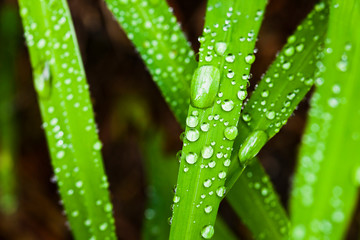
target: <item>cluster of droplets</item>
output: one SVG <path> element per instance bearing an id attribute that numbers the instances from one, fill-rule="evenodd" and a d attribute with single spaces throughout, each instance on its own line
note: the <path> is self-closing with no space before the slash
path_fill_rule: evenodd
<path id="1" fill-rule="evenodd" d="M 165 99 L 176 115 L 180 120 L 185 119 L 186 115 L 185 109 L 187 109 L 188 103 L 188 86 L 193 72 L 196 65 L 195 60 L 194 53 L 191 49 L 176 19 L 172 13 L 172 9 L 168 7 L 166 1 L 140 1 L 140 2 L 124 0 L 125 1 L 108 1 L 107 5 L 114 15 L 117 21 L 119 22 L 129 38 L 134 44 L 137 50 L 140 54 L 158 87 L 164 92 Z M 133 4 L 126 4 L 131 1 Z"/>

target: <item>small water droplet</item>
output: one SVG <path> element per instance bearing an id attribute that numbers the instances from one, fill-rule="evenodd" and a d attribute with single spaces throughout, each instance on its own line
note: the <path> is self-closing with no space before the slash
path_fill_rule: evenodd
<path id="1" fill-rule="evenodd" d="M 208 214 L 212 212 L 213 208 L 213 207 L 209 205 L 204 208 L 204 212 Z"/>
<path id="2" fill-rule="evenodd" d="M 245 62 L 249 64 L 250 64 L 254 63 L 255 59 L 255 55 L 253 54 L 248 54 L 245 58 Z"/>
<path id="3" fill-rule="evenodd" d="M 224 42 L 217 42 L 215 45 L 215 52 L 221 56 L 223 56 L 227 48 L 227 44 Z"/>
<path id="4" fill-rule="evenodd" d="M 204 146 L 201 151 L 202 156 L 204 159 L 208 159 L 212 157 L 213 153 L 213 148 L 210 146 Z"/>
<path id="5" fill-rule="evenodd" d="M 203 184 L 205 186 L 203 187 L 209 188 L 212 184 L 212 183 L 211 179 L 206 179 L 208 180 L 205 180 Z"/>
<path id="6" fill-rule="evenodd" d="M 224 100 L 223 104 L 221 106 L 223 110 L 229 112 L 227 111 L 231 111 L 234 107 L 234 104 L 232 100 Z"/>
<path id="7" fill-rule="evenodd" d="M 243 90 L 239 90 L 237 94 L 237 95 L 240 101 L 241 100 L 245 100 L 245 99 L 247 96 L 247 91 Z"/>
<path id="8" fill-rule="evenodd" d="M 235 55 L 234 55 L 230 53 L 230 54 L 227 55 L 225 59 L 227 61 L 225 62 L 232 63 L 235 61 Z"/>
<path id="9" fill-rule="evenodd" d="M 275 112 L 273 111 L 267 111 L 266 114 L 265 113 L 267 119 L 272 120 L 275 118 Z"/>
<path id="10" fill-rule="evenodd" d="M 193 128 L 197 126 L 198 124 L 198 118 L 195 116 L 189 116 L 188 118 L 187 116 L 186 122 L 187 126 Z"/>
<path id="11" fill-rule="evenodd" d="M 238 134 L 238 130 L 237 127 L 233 126 L 232 126 L 225 128 L 224 132 L 224 136 L 229 140 L 231 140 L 231 141 L 235 139 Z"/>
<path id="12" fill-rule="evenodd" d="M 200 127 L 201 130 L 205 132 L 207 132 L 209 130 L 210 126 L 210 124 L 208 123 L 202 123 Z"/>
<path id="13" fill-rule="evenodd" d="M 197 154 L 195 153 L 191 153 L 193 152 L 189 153 L 188 153 L 185 159 L 187 160 L 185 161 L 189 164 L 193 164 L 196 163 L 196 162 L 198 158 Z"/>
<path id="14" fill-rule="evenodd" d="M 226 191 L 226 189 L 223 185 L 222 187 L 219 187 L 216 191 L 216 195 L 219 197 L 223 197 Z"/>

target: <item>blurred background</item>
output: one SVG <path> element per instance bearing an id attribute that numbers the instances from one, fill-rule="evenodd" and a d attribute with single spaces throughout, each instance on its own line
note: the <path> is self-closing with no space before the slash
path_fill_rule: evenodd
<path id="1" fill-rule="evenodd" d="M 162 132 L 164 144 L 160 146 L 164 154 L 175 157 L 182 145 L 180 138 L 181 130 L 131 43 L 106 8 L 103 0 L 68 0 L 72 15 L 90 88 L 99 134 L 103 144 L 103 157 L 110 184 L 111 196 L 114 207 L 118 239 L 140 239 L 148 193 L 146 171 L 144 164 L 144 152 L 153 132 Z M 9 210 L 0 212 L 0 239 L 50 239 L 72 239 L 60 204 L 56 186 L 51 180 L 53 173 L 51 166 L 44 133 L 41 127 L 41 118 L 33 85 L 29 58 L 22 32 L 21 22 L 17 14 L 17 0 L 0 0 L 0 98 L 7 107 L 6 114 L 0 114 L 0 118 L 4 119 L 0 128 L 0 136 L 10 136 L 11 141 L 6 145 L 6 141 L 0 142 L 0 169 L 14 169 L 15 179 L 0 173 L 2 182 L 0 192 L 5 192 L 7 186 L 15 185 L 15 192 L 0 199 L 0 204 Z M 271 0 L 268 7 L 257 44 L 258 51 L 256 61 L 252 68 L 252 87 L 258 81 L 294 29 L 312 8 L 316 0 Z M 259 156 L 274 184 L 284 205 L 287 205 L 299 142 L 305 124 L 308 96 L 285 127 L 264 147 Z M 168 0 L 196 53 L 199 46 L 197 39 L 202 30 L 206 0 Z M 251 235 L 225 202 L 219 211 L 238 237 L 242 239 L 251 239 Z M 354 239 L 358 235 L 360 224 L 360 214 L 357 210 L 347 239 Z M 16 157 L 14 166 L 6 164 L 6 149 L 10 149 Z M 7 84 L 1 77 L 12 80 Z M 170 206 L 163 206 L 170 211 Z"/>

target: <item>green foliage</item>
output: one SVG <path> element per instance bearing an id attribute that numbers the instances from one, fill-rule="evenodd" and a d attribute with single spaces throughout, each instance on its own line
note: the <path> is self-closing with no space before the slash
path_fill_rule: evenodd
<path id="1" fill-rule="evenodd" d="M 240 177 L 228 194 L 227 194 L 226 199 L 241 219 L 250 229 L 255 239 L 269 239 L 273 240 L 278 239 L 289 239 L 289 232 L 290 224 L 286 214 L 272 186 L 270 179 L 266 175 L 261 165 L 258 161 L 254 161 L 249 164 L 245 172 Z"/>
<path id="2" fill-rule="evenodd" d="M 16 209 L 17 204 L 15 182 L 15 169 L 14 169 L 16 154 L 15 125 L 15 86 L 14 82 L 15 78 L 15 58 L 17 45 L 18 41 L 17 41 L 19 25 L 19 21 L 16 13 L 16 9 L 12 7 L 7 7 L 0 10 L 0 37 L 2 45 L 7 47 L 0 47 L 0 210 L 5 213 L 13 213 Z"/>
<path id="3" fill-rule="evenodd" d="M 172 13 L 172 9 L 168 7 L 166 1 L 162 0 L 145 0 L 141 1 L 119 0 L 106 0 L 107 5 L 140 54 L 153 78 L 161 91 L 166 101 L 177 118 L 179 122 L 183 122 L 187 114 L 183 109 L 187 108 L 189 104 L 189 99 L 182 97 L 189 95 L 189 87 L 191 78 L 196 66 L 196 62 L 194 57 L 194 53 L 191 49 L 175 18 Z"/>
<path id="4" fill-rule="evenodd" d="M 352 215 L 357 199 L 360 176 L 359 157 L 360 125 L 358 120 L 360 115 L 360 107 L 357 94 L 360 90 L 359 74 L 360 54 L 360 30 L 357 25 L 360 18 L 360 2 L 355 0 L 343 1 L 333 0 L 330 5 L 329 29 L 327 35 L 324 54 L 317 82 L 317 88 L 312 97 L 307 126 L 300 151 L 298 168 L 296 172 L 294 187 L 291 200 L 291 218 L 293 222 L 293 228 L 292 235 L 293 239 L 344 239 L 346 230 Z"/>
<path id="5" fill-rule="evenodd" d="M 147 209 L 145 211 L 145 219 L 142 233 L 143 239 L 168 239 L 170 227 L 167 220 L 171 213 L 169 206 L 173 200 L 173 194 L 170 190 L 176 183 L 178 165 L 174 156 L 164 156 L 162 146 L 164 142 L 163 136 L 155 131 L 154 132 L 150 131 L 145 138 L 144 149 L 145 168 L 148 181 L 147 193 L 148 199 Z M 229 240 L 236 239 L 234 235 L 223 220 L 219 216 L 216 221 L 214 240 L 220 240 L 225 239 Z"/>
<path id="6" fill-rule="evenodd" d="M 75 239 L 115 239 L 114 222 L 112 215 L 112 206 L 109 199 L 108 184 L 104 171 L 100 152 L 101 144 L 98 139 L 85 75 L 68 7 L 66 1 L 20 0 L 20 11 L 24 27 L 26 40 L 29 50 L 33 69 L 34 83 L 37 93 L 51 157 L 52 163 L 67 217 L 74 235 Z"/>
<path id="7" fill-rule="evenodd" d="M 261 80 L 256 89 L 252 94 L 244 109 L 238 128 L 239 135 L 234 144 L 234 152 L 232 155 L 232 163 L 226 185 L 227 187 L 231 187 L 246 166 L 248 162 L 248 154 L 242 159 L 245 154 L 251 152 L 250 156 L 252 156 L 260 150 L 258 147 L 263 145 L 266 137 L 269 139 L 274 136 L 287 121 L 299 103 L 309 91 L 314 82 L 314 73 L 316 69 L 316 65 L 319 59 L 326 30 L 328 15 L 328 9 L 324 3 L 320 2 L 301 24 L 293 35 L 288 38 L 288 41 Z M 237 155 L 235 152 L 239 151 L 240 161 L 236 161 Z"/>
<path id="8" fill-rule="evenodd" d="M 199 67 L 192 81 L 191 92 L 191 104 L 189 109 L 176 191 L 171 231 L 169 239 L 190 239 L 211 238 L 214 232 L 213 227 L 216 218 L 218 207 L 226 192 L 224 185 L 229 165 L 227 161 L 230 157 L 233 143 L 237 133 L 230 130 L 237 126 L 243 99 L 240 93 L 245 92 L 248 85 L 248 76 L 251 65 L 255 59 L 253 52 L 266 1 L 261 0 L 253 2 L 241 1 L 222 1 L 210 0 L 208 3 L 204 30 L 203 35 L 200 39 Z"/>

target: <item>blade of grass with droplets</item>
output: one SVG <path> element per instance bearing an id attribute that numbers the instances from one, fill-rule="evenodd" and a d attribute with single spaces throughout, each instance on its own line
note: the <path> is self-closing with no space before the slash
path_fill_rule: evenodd
<path id="1" fill-rule="evenodd" d="M 0 9 L 0 36 L 2 47 L 0 47 L 0 211 L 7 214 L 11 214 L 16 210 L 17 202 L 15 182 L 16 177 L 14 167 L 16 155 L 16 149 L 15 114 L 15 58 L 18 40 L 19 21 L 18 18 L 17 11 L 14 7 L 6 6 Z"/>
<path id="2" fill-rule="evenodd" d="M 315 77 L 314 72 L 316 71 L 320 56 L 326 30 L 328 15 L 328 9 L 324 2 L 320 2 L 297 29 L 295 33 L 287 39 L 288 41 L 264 76 L 246 104 L 242 114 L 242 118 L 238 126 L 239 137 L 236 139 L 232 156 L 232 164 L 229 172 L 229 176 L 225 186 L 231 188 L 249 162 L 260 150 L 270 138 L 274 136 L 287 121 L 299 103 L 309 91 L 314 82 Z"/>
<path id="3" fill-rule="evenodd" d="M 272 240 L 279 239 L 289 239 L 290 224 L 288 220 L 287 215 L 281 204 L 268 176 L 266 174 L 259 161 L 257 160 L 252 162 L 247 166 L 246 170 L 240 177 L 226 196 L 226 199 L 234 210 L 244 223 L 249 228 L 253 235 L 254 239 L 267 239 Z"/>
<path id="4" fill-rule="evenodd" d="M 360 164 L 359 160 L 360 150 L 360 125 L 358 120 L 360 116 L 360 107 L 358 97 L 360 90 L 360 83 L 359 79 L 360 71 L 360 29 L 358 25 L 360 18 L 360 2 L 356 0 L 343 1 L 333 0 L 330 6 L 329 28 L 325 48 L 325 55 L 323 59 L 324 68 L 320 74 L 317 88 L 312 97 L 308 121 L 300 150 L 298 168 L 296 172 L 294 186 L 291 199 L 291 218 L 293 222 L 292 239 L 344 239 L 358 196 L 358 189 L 360 182 Z"/>
<path id="5" fill-rule="evenodd" d="M 114 222 L 112 215 L 112 207 L 109 197 L 107 178 L 104 172 L 100 150 L 101 144 L 98 138 L 84 71 L 70 14 L 66 1 L 19 0 L 20 10 L 33 69 L 34 85 L 37 92 L 41 112 L 53 166 L 66 214 L 75 239 L 115 239 Z"/>
<path id="6" fill-rule="evenodd" d="M 195 71 L 191 85 L 190 98 L 191 103 L 186 122 L 186 127 L 176 191 L 174 199 L 174 208 L 170 235 L 170 239 L 210 239 L 214 233 L 214 225 L 219 205 L 226 192 L 224 185 L 228 168 L 230 164 L 229 158 L 231 154 L 233 142 L 237 134 L 236 128 L 240 115 L 243 100 L 238 93 L 246 90 L 250 68 L 255 59 L 253 52 L 259 28 L 261 23 L 266 1 L 262 0 L 254 1 L 225 1 L 212 0 L 208 1 L 204 32 L 200 40 L 201 44 L 199 56 L 199 66 Z"/>
<path id="7" fill-rule="evenodd" d="M 182 96 L 189 96 L 189 87 L 191 78 L 197 64 L 194 57 L 194 53 L 191 49 L 175 17 L 172 13 L 172 9 L 167 5 L 166 0 L 144 0 L 140 1 L 118 0 L 106 0 L 107 5 L 140 54 L 153 78 L 153 79 L 160 89 L 166 101 L 180 122 L 185 119 L 187 114 L 183 109 L 187 109 L 189 104 L 189 99 Z"/>
<path id="8" fill-rule="evenodd" d="M 162 134 L 149 131 L 149 132 L 143 145 L 146 170 L 148 182 L 147 192 L 148 196 L 148 201 L 147 208 L 145 211 L 145 221 L 143 225 L 143 232 L 142 230 L 143 239 L 168 239 L 170 227 L 167 220 L 171 214 L 170 208 L 168 206 L 172 203 L 173 194 L 171 190 L 176 183 L 176 181 L 178 166 L 177 162 L 174 156 L 168 157 L 163 155 L 163 145 L 164 141 Z M 214 239 L 224 240 L 222 239 L 232 240 L 236 238 L 231 230 L 227 226 L 225 222 L 221 218 L 217 218 L 215 226 L 216 235 L 214 235 Z"/>

